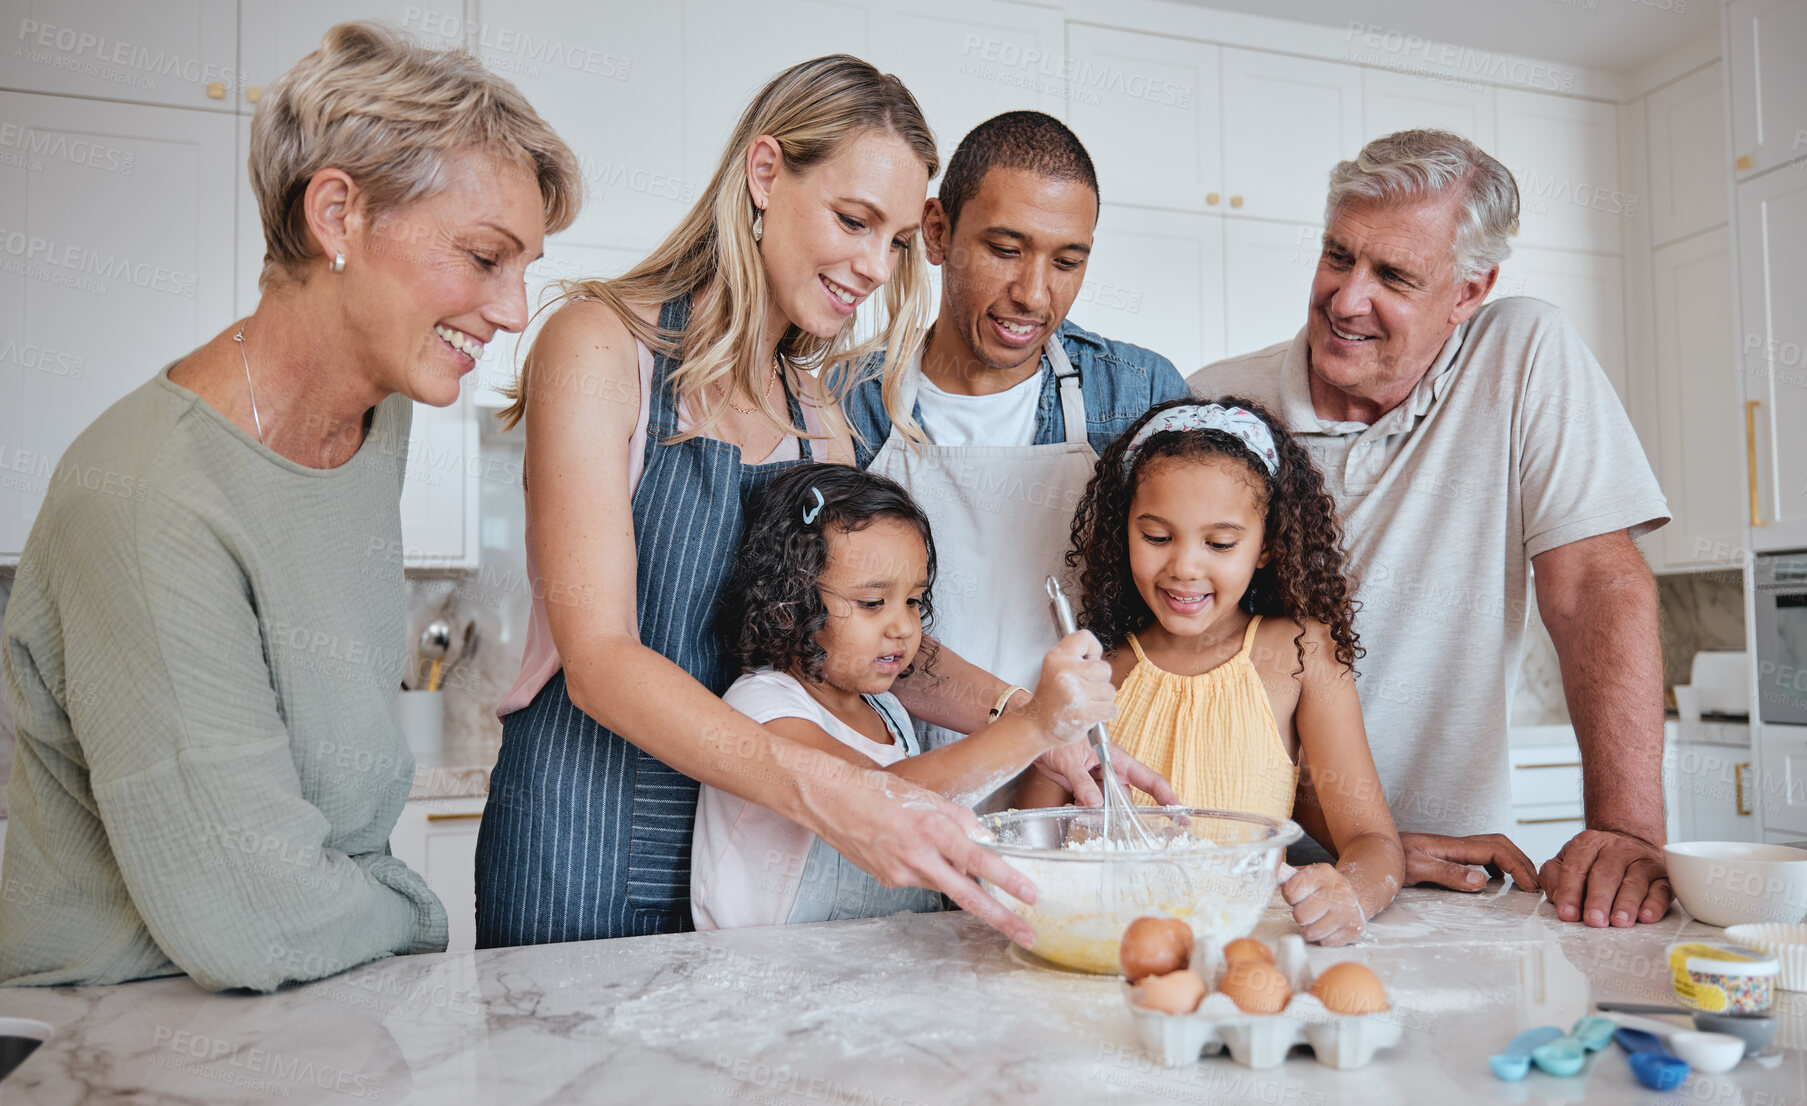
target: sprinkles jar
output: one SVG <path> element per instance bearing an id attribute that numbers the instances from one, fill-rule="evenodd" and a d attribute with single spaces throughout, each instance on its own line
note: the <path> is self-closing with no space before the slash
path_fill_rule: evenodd
<path id="1" fill-rule="evenodd" d="M 1727 943 L 1685 942 L 1669 946 L 1668 953 L 1676 997 L 1685 1004 L 1705 1011 L 1741 1014 L 1765 1013 L 1772 1008 L 1775 978 L 1780 970 L 1780 963 L 1774 956 L 1742 946 Z"/>

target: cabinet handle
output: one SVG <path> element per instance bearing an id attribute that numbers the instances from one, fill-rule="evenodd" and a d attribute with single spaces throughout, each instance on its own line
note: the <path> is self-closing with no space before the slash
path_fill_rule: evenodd
<path id="1" fill-rule="evenodd" d="M 1230 200 L 1230 206 L 1233 208 L 1241 208 L 1244 202 L 1243 197 L 1239 195 L 1233 195 Z"/>
<path id="2" fill-rule="evenodd" d="M 261 87 L 252 87 L 247 89 L 245 94 L 247 102 L 252 104 L 256 104 L 260 101 L 262 92 Z"/>
<path id="3" fill-rule="evenodd" d="M 1767 524 L 1760 518 L 1756 444 L 1755 444 L 1756 409 L 1760 404 L 1760 400 L 1746 400 L 1745 405 L 1745 422 L 1747 453 L 1747 470 L 1749 489 L 1750 524 L 1754 527 L 1763 527 Z"/>
<path id="4" fill-rule="evenodd" d="M 1748 155 L 1741 155 L 1736 160 L 1735 165 L 1735 169 L 1740 171 L 1749 170 L 1752 164 L 1752 158 Z"/>
<path id="5" fill-rule="evenodd" d="M 1206 201 L 1208 205 L 1215 205 L 1219 203 L 1220 195 L 1218 192 L 1209 192 L 1206 197 Z"/>
<path id="6" fill-rule="evenodd" d="M 209 82 L 206 86 L 206 94 L 208 98 L 216 100 L 224 99 L 226 94 L 226 85 L 222 82 Z"/>
<path id="7" fill-rule="evenodd" d="M 475 812 L 451 813 L 430 813 L 426 815 L 426 820 L 430 822 L 460 820 L 470 820 L 479 819 L 483 816 L 481 811 Z"/>
<path id="8" fill-rule="evenodd" d="M 1514 765 L 1514 769 L 1521 770 L 1549 769 L 1558 768 L 1579 768 L 1583 766 L 1581 761 L 1570 762 L 1525 764 Z"/>
<path id="9" fill-rule="evenodd" d="M 1529 819 L 1516 819 L 1517 824 L 1524 825 L 1546 824 L 1584 821 L 1584 816 L 1573 816 L 1571 817 L 1560 817 Z"/>
<path id="10" fill-rule="evenodd" d="M 1736 814 L 1741 816 L 1753 814 L 1752 810 L 1746 809 L 1744 775 L 1745 770 L 1751 767 L 1751 762 L 1735 763 L 1735 767 Z"/>

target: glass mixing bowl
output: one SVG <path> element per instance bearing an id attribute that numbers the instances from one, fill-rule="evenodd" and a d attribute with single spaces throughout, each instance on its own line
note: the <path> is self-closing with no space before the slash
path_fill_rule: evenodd
<path id="1" fill-rule="evenodd" d="M 1037 902 L 1027 905 L 989 883 L 986 890 L 1031 924 L 1036 936 L 1031 952 L 1053 963 L 1095 973 L 1119 972 L 1118 949 L 1124 929 L 1138 916 L 1162 913 L 1186 921 L 1198 938 L 1227 941 L 1252 932 L 1271 900 L 1285 848 L 1303 834 L 1295 823 L 1255 814 L 1185 807 L 1137 807 L 1135 813 L 1160 845 L 1152 850 L 1119 848 L 1104 839 L 1101 809 L 1066 807 L 1000 812 L 981 816 L 980 823 L 994 838 L 983 844 L 1037 884 Z"/>

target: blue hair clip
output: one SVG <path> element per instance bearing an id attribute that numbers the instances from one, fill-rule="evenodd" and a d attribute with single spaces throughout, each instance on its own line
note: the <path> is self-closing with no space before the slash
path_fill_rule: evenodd
<path id="1" fill-rule="evenodd" d="M 805 507 L 802 514 L 805 525 L 812 525 L 825 505 L 825 500 L 818 488 L 812 485 L 810 491 L 815 497 L 815 507 Z"/>

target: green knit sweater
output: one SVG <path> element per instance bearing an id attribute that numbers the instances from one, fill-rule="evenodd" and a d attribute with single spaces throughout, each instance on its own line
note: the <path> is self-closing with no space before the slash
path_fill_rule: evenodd
<path id="1" fill-rule="evenodd" d="M 318 978 L 384 955 L 443 950 L 447 937 L 444 909 L 419 876 L 389 854 L 387 840 L 410 790 L 414 767 L 392 707 L 406 661 L 399 507 L 412 406 L 396 395 L 376 407 L 359 453 L 335 470 L 309 469 L 271 452 L 194 394 L 168 380 L 168 367 L 89 425 L 62 457 L 21 559 L 2 629 L 5 693 L 18 729 L 0 893 L 0 981 L 12 984 L 104 984 L 186 972 L 205 988 L 270 990 L 287 981 Z"/>

